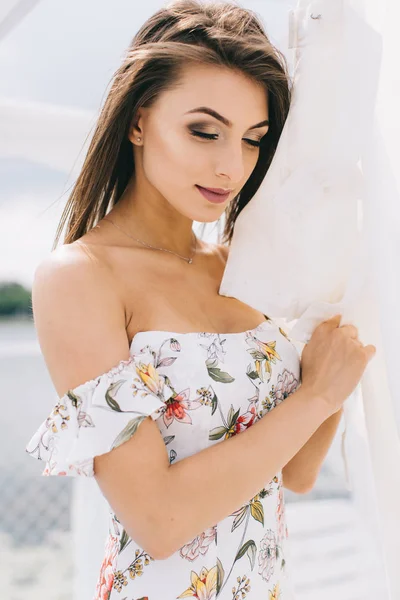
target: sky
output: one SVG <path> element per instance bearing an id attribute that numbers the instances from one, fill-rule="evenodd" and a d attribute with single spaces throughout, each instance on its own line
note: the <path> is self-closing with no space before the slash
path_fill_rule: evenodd
<path id="1" fill-rule="evenodd" d="M 42 0 L 0 43 L 0 110 L 3 114 L 2 147 L 0 151 L 0 274 L 0 281 L 15 280 L 30 287 L 36 266 L 51 250 L 59 218 L 84 155 L 84 140 L 81 132 L 87 129 L 86 122 L 92 124 L 104 100 L 104 94 L 130 40 L 145 20 L 165 3 L 155 0 L 149 0 L 145 3 L 123 0 L 90 0 L 80 1 Z M 287 13 L 290 2 L 283 0 L 241 1 L 241 6 L 255 11 L 262 17 L 267 33 L 275 44 L 284 52 L 287 42 Z M 48 155 L 48 166 L 36 162 L 32 159 L 39 151 Z M 47 125 L 38 136 L 29 135 L 43 118 Z M 19 139 L 26 141 L 23 153 L 19 146 Z M 85 123 L 75 131 L 72 122 Z M 64 164 L 71 164 L 70 169 L 65 170 Z"/>

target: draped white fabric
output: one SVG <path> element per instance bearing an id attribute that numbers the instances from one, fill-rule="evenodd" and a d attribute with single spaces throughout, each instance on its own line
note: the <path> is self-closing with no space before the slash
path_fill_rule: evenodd
<path id="1" fill-rule="evenodd" d="M 378 347 L 356 390 L 344 403 L 346 431 L 343 448 L 349 484 L 355 503 L 372 534 L 386 573 L 385 589 L 380 597 L 393 600 L 400 598 L 400 439 L 400 389 L 396 381 L 397 344 L 400 339 L 400 200 L 398 192 L 400 159 L 396 153 L 400 130 L 400 77 L 396 61 L 400 10 L 394 0 L 299 0 L 297 7 L 289 13 L 290 45 L 295 52 L 293 97 L 288 118 L 270 169 L 256 194 L 237 219 L 229 256 L 219 294 L 235 297 L 274 318 L 282 318 L 289 326 L 290 337 L 306 344 L 318 323 L 338 313 L 342 314 L 341 325 L 351 323 L 358 327 L 360 341 Z"/>

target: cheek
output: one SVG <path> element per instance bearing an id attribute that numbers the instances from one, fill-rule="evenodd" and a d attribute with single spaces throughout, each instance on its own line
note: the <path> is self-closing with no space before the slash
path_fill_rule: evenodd
<path id="1" fill-rule="evenodd" d="M 254 170 L 257 164 L 259 156 L 259 151 L 255 150 L 254 153 L 250 151 L 245 159 L 244 163 L 245 181 L 248 179 Z"/>
<path id="2" fill-rule="evenodd" d="M 149 138 L 143 154 L 143 166 L 145 174 L 149 181 L 162 191 L 183 189 L 187 190 L 188 186 L 193 186 L 197 183 L 201 183 L 207 170 L 207 154 L 201 144 L 197 145 L 185 134 L 177 134 L 170 131 L 159 134 L 155 137 Z"/>

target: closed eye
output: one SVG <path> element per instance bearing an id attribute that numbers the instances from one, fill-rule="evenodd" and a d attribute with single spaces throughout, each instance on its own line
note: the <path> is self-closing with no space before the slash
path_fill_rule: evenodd
<path id="1" fill-rule="evenodd" d="M 198 137 L 209 139 L 213 139 L 213 140 L 217 139 L 218 135 L 219 134 L 210 134 L 193 130 L 190 130 L 191 135 Z M 246 139 L 244 140 L 253 147 L 260 147 L 261 143 L 254 140 Z"/>

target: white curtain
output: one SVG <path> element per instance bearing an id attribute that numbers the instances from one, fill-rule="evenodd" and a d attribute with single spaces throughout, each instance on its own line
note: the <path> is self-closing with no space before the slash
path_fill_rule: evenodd
<path id="1" fill-rule="evenodd" d="M 400 77 L 397 65 L 399 9 L 394 0 L 299 0 L 297 7 L 288 13 L 290 46 L 295 53 L 293 97 L 289 114 L 272 165 L 256 194 L 237 219 L 229 256 L 219 294 L 235 297 L 272 317 L 285 320 L 292 339 L 306 343 L 320 322 L 338 313 L 342 314 L 341 325 L 351 323 L 358 327 L 360 341 L 378 347 L 355 392 L 344 403 L 344 414 L 346 429 L 343 450 L 349 485 L 361 516 L 371 532 L 387 577 L 381 597 L 393 600 L 400 598 L 400 420 L 400 389 L 396 382 L 396 364 L 400 334 L 400 199 L 398 191 L 400 161 L 397 148 L 400 131 Z"/>

